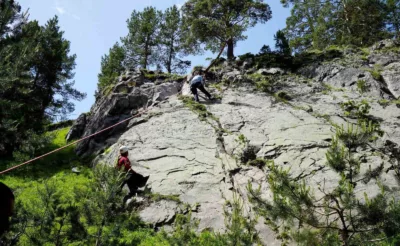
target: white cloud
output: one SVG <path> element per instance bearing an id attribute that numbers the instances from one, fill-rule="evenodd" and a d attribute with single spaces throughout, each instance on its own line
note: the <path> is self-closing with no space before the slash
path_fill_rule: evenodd
<path id="1" fill-rule="evenodd" d="M 59 6 L 55 7 L 55 8 L 58 12 L 59 14 L 64 15 L 62 14 L 66 13 L 65 9 Z"/>
<path id="2" fill-rule="evenodd" d="M 81 20 L 81 19 L 78 15 L 71 13 L 68 11 L 63 7 L 61 7 L 61 5 L 59 1 L 55 1 L 55 5 L 54 9 L 61 15 L 64 15 L 65 14 L 75 19 L 76 20 Z"/>

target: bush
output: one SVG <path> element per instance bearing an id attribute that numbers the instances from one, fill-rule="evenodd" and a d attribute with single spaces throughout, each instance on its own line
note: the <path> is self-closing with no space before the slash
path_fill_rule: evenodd
<path id="1" fill-rule="evenodd" d="M 248 164 L 248 165 L 257 167 L 261 169 L 262 169 L 267 166 L 271 163 L 271 161 L 262 159 L 261 158 L 257 158 L 257 159 L 249 161 Z"/>
<path id="2" fill-rule="evenodd" d="M 292 96 L 290 96 L 287 92 L 283 91 L 280 91 L 276 93 L 275 96 L 279 99 L 283 100 L 284 101 L 288 101 L 292 100 Z"/>
<path id="3" fill-rule="evenodd" d="M 245 164 L 256 159 L 257 157 L 257 149 L 253 146 L 249 146 L 245 147 L 240 155 L 240 159 L 241 163 Z"/>

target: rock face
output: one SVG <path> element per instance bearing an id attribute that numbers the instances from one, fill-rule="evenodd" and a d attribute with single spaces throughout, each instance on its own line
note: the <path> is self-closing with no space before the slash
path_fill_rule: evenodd
<path id="1" fill-rule="evenodd" d="M 66 140 L 69 141 L 79 138 L 83 133 L 85 129 L 87 120 L 87 115 L 82 113 L 74 123 L 70 130 L 66 136 Z"/>
<path id="2" fill-rule="evenodd" d="M 83 114 L 78 118 L 77 122 L 71 129 L 69 134 L 76 138 L 87 136 L 104 129 L 128 118 L 135 114 L 140 110 L 146 109 L 155 105 L 172 95 L 176 95 L 181 90 L 182 84 L 175 81 L 160 83 L 157 85 L 153 82 L 144 79 L 143 75 L 138 71 L 135 72 L 129 71 L 119 78 L 119 82 L 112 90 L 109 94 L 99 98 L 92 107 L 87 120 Z M 77 148 L 78 155 L 88 155 L 103 150 L 115 142 L 115 137 L 124 131 L 129 124 L 127 122 L 80 143 Z"/>
<path id="3" fill-rule="evenodd" d="M 193 206 L 192 217 L 199 219 L 199 230 L 212 229 L 221 232 L 225 231 L 224 210 L 226 201 L 239 197 L 243 203 L 244 214 L 250 218 L 255 218 L 252 205 L 248 200 L 246 186 L 250 183 L 255 187 L 260 186 L 264 199 L 272 199 L 265 172 L 262 168 L 245 165 L 240 162 L 244 152 L 249 153 L 253 150 L 255 157 L 274 160 L 277 165 L 290 169 L 293 176 L 303 178 L 311 188 L 323 184 L 327 190 L 335 188 L 340 177 L 326 165 L 325 153 L 329 147 L 335 132 L 335 126 L 356 121 L 346 116 L 339 103 L 343 102 L 367 100 L 371 108 L 369 114 L 380 122 L 385 135 L 372 146 L 357 151 L 364 156 L 370 166 L 360 168 L 360 175 L 383 164 L 384 171 L 378 180 L 396 197 L 400 197 L 393 164 L 399 160 L 400 133 L 399 129 L 400 109 L 395 103 L 381 103 L 399 96 L 398 65 L 400 60 L 382 67 L 382 80 L 378 81 L 368 72 L 369 64 L 364 67 L 350 67 L 334 62 L 302 68 L 297 74 L 287 75 L 278 70 L 260 71 L 268 76 L 277 76 L 282 90 L 291 95 L 289 102 L 282 101 L 275 96 L 257 91 L 249 81 L 233 86 L 216 89 L 207 88 L 213 93 L 221 96 L 222 100 L 208 101 L 201 97 L 202 103 L 213 116 L 204 120 L 186 106 L 177 96 L 182 86 L 178 83 L 166 83 L 159 85 L 145 83 L 139 87 L 130 88 L 126 94 L 115 92 L 92 107 L 92 116 L 86 125 L 85 136 L 131 116 L 131 111 L 152 105 L 149 111 L 120 127 L 80 145 L 78 149 L 81 153 L 93 153 L 111 145 L 111 151 L 97 157 L 98 162 L 113 163 L 118 154 L 118 147 L 125 144 L 130 150 L 130 158 L 135 164 L 133 169 L 144 175 L 150 175 L 148 186 L 152 192 L 167 197 L 173 195 L 179 198 L 180 202 L 167 199 L 152 203 L 138 211 L 141 218 L 158 228 L 173 223 L 176 213 L 182 213 L 181 202 Z M 256 227 L 264 245 L 282 245 L 273 232 L 260 218 Z M 377 179 L 371 180 L 355 187 L 356 195 L 362 199 L 366 191 L 371 198 L 380 192 Z M 224 78 L 234 81 L 243 81 L 246 71 L 230 68 Z M 187 84 L 182 87 L 182 94 L 190 96 Z M 362 92 L 356 83 L 360 80 L 366 81 Z M 373 155 L 372 148 L 382 150 L 382 155 Z M 245 137 L 245 143 L 239 141 Z"/>

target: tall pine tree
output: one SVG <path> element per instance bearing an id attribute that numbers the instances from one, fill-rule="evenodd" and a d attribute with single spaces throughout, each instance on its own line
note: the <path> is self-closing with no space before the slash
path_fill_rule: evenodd
<path id="1" fill-rule="evenodd" d="M 191 62 L 182 60 L 181 59 L 185 54 L 185 50 L 183 45 L 183 41 L 184 37 L 182 29 L 182 19 L 179 11 L 176 5 L 166 10 L 163 15 L 163 20 L 161 26 L 159 39 L 160 43 L 160 57 L 163 65 L 169 73 L 175 72 L 176 73 L 181 73 L 185 72 L 187 68 L 191 65 Z"/>
<path id="2" fill-rule="evenodd" d="M 127 21 L 129 33 L 128 33 L 127 37 L 121 39 L 123 43 L 126 51 L 125 66 L 129 68 L 132 68 L 140 66 L 145 69 L 152 65 L 156 65 L 158 56 L 157 52 L 158 40 L 162 15 L 162 13 L 153 7 L 147 7 L 141 12 L 134 10 L 131 15 L 131 18 Z"/>
<path id="3" fill-rule="evenodd" d="M 0 31 L 4 35 L 0 43 L 0 99 L 0 154 L 9 155 L 23 141 L 34 133 L 40 133 L 45 123 L 71 113 L 75 109 L 70 99 L 80 100 L 86 96 L 73 88 L 74 82 L 70 80 L 73 79 L 76 55 L 70 55 L 70 42 L 63 37 L 63 32 L 59 29 L 57 16 L 50 20 L 44 26 L 40 26 L 36 20 L 26 23 L 19 18 L 18 8 L 8 19 L 8 25 L 2 25 L 3 30 Z M 11 10 L 7 9 L 0 9 L 0 16 L 4 16 Z"/>
<path id="4" fill-rule="evenodd" d="M 196 41 L 205 44 L 205 49 L 214 52 L 221 51 L 221 47 L 223 48 L 227 47 L 227 55 L 228 59 L 234 59 L 234 48 L 236 43 L 247 38 L 244 33 L 248 28 L 253 27 L 258 23 L 265 23 L 271 18 L 272 14 L 269 5 L 260 0 L 238 0 L 234 1 L 230 0 L 189 0 L 184 5 L 182 9 L 185 22 L 190 33 L 188 39 Z"/>
<path id="5" fill-rule="evenodd" d="M 98 87 L 100 90 L 106 86 L 114 82 L 115 78 L 119 76 L 120 73 L 124 71 L 123 61 L 125 60 L 125 50 L 118 44 L 120 43 L 116 43 L 109 51 L 109 54 L 104 55 L 101 60 L 101 71 L 98 75 Z"/>

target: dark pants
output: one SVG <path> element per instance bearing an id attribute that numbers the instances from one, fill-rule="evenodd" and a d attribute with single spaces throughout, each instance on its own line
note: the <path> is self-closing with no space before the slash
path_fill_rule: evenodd
<path id="1" fill-rule="evenodd" d="M 145 177 L 137 173 L 131 172 L 132 171 L 128 172 L 122 184 L 121 185 L 121 190 L 125 184 L 128 186 L 129 190 L 129 194 L 126 195 L 123 200 L 124 203 L 130 198 L 136 194 L 139 187 L 144 187 L 146 184 L 149 177 L 150 176 Z"/>
<path id="2" fill-rule="evenodd" d="M 208 93 L 201 82 L 199 82 L 197 83 L 192 85 L 191 87 L 191 91 L 193 94 L 196 101 L 199 102 L 198 92 L 197 89 L 198 89 L 204 93 L 210 100 L 211 98 L 211 97 L 210 93 Z"/>

